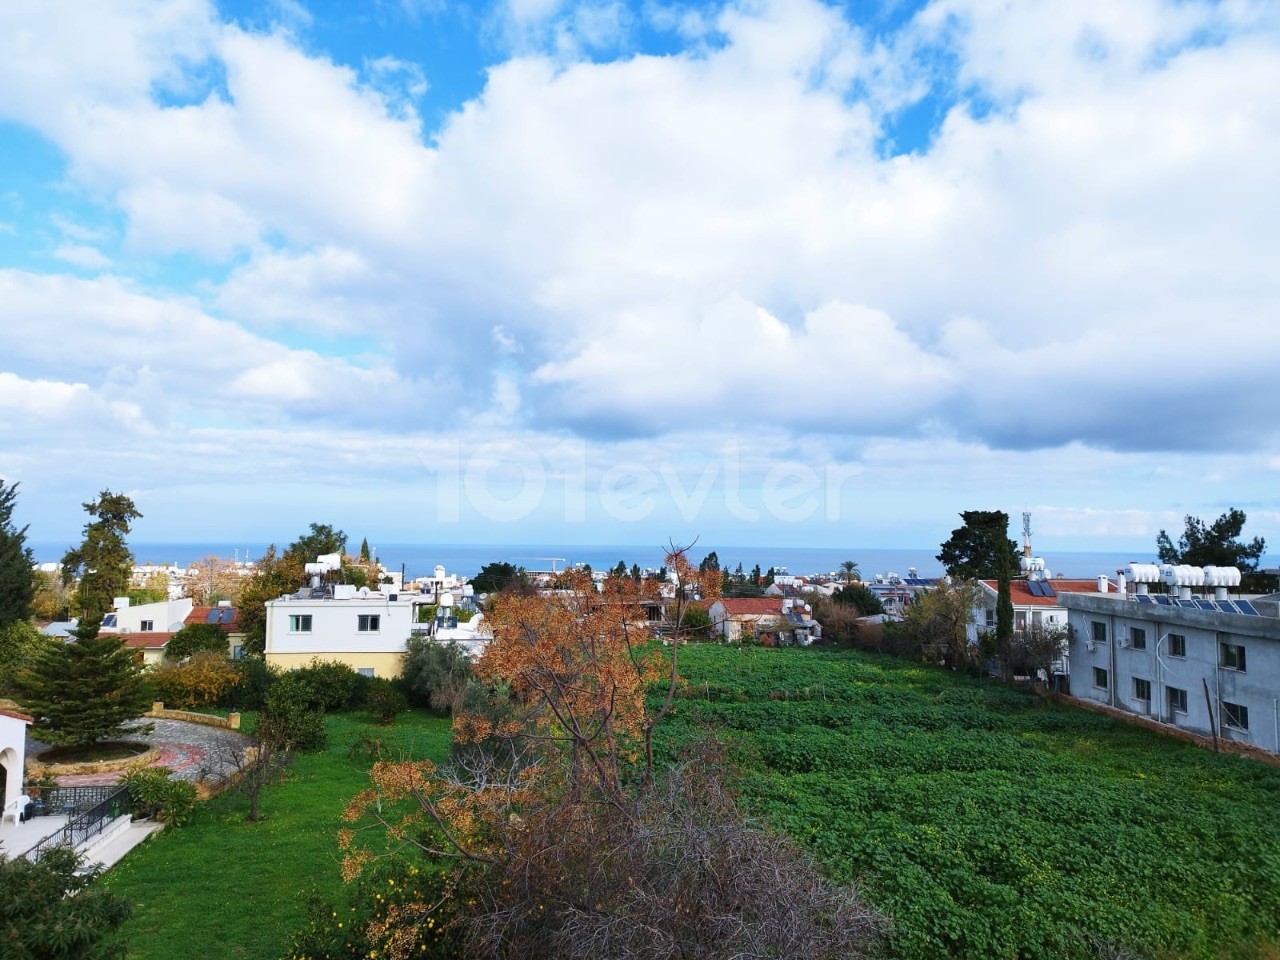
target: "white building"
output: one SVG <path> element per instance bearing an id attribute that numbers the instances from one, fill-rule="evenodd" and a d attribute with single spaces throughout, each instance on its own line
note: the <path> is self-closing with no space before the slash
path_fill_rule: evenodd
<path id="1" fill-rule="evenodd" d="M 114 610 L 104 616 L 99 633 L 122 634 L 171 633 L 182 629 L 193 608 L 193 601 L 187 597 L 146 604 L 132 605 L 127 597 L 119 597 L 114 599 Z"/>
<path id="2" fill-rule="evenodd" d="M 1128 580 L 1137 582 L 1134 591 L 1068 595 L 1063 598 L 1071 629 L 1070 684 L 1073 695 L 1206 735 L 1215 730 L 1223 738 L 1250 743 L 1273 752 L 1280 752 L 1280 621 L 1271 605 L 1228 596 L 1226 581 L 1240 582 L 1235 568 L 1196 568 L 1130 564 Z M 1153 582 L 1162 582 L 1168 589 L 1151 590 Z"/>
<path id="3" fill-rule="evenodd" d="M 0 820 L 17 818 L 20 810 L 18 798 L 22 790 L 24 772 L 26 727 L 31 723 L 33 718 L 13 710 L 0 708 L 0 809 L 3 813 Z"/>
<path id="4" fill-rule="evenodd" d="M 388 584 L 381 591 L 336 584 L 332 588 L 305 589 L 266 603 L 265 659 L 269 663 L 288 670 L 306 666 L 314 659 L 344 662 L 364 675 L 391 678 L 400 675 L 407 640 L 414 629 L 426 629 L 419 621 L 419 610 L 433 601 L 423 594 L 398 593 Z"/>

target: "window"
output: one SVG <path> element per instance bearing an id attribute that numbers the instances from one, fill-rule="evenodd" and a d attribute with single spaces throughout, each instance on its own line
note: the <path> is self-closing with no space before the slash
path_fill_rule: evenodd
<path id="1" fill-rule="evenodd" d="M 1184 635 L 1172 633 L 1168 635 L 1169 647 L 1169 654 L 1171 657 L 1186 658 L 1186 639 Z"/>
<path id="2" fill-rule="evenodd" d="M 996 626 L 996 611 L 989 608 L 985 610 L 985 626 L 989 628 Z"/>
<path id="3" fill-rule="evenodd" d="M 1168 686 L 1166 688 L 1166 695 L 1168 706 L 1170 713 L 1187 713 L 1188 708 L 1187 703 L 1187 690 Z"/>
<path id="4" fill-rule="evenodd" d="M 1150 702 L 1151 698 L 1151 684 L 1149 680 L 1135 677 L 1133 681 L 1134 695 L 1135 700 Z"/>
<path id="5" fill-rule="evenodd" d="M 374 668 L 370 667 L 362 667 L 355 670 L 359 675 L 372 678 L 375 674 Z"/>
<path id="6" fill-rule="evenodd" d="M 1248 730 L 1249 726 L 1248 707 L 1221 700 L 1221 722 L 1226 727 L 1241 730 Z"/>
<path id="7" fill-rule="evenodd" d="M 1107 670 L 1099 667 L 1093 667 L 1094 687 L 1105 690 L 1108 689 L 1109 678 Z"/>
<path id="8" fill-rule="evenodd" d="M 154 620 L 140 620 L 140 632 L 153 632 L 155 628 L 154 627 Z"/>
<path id="9" fill-rule="evenodd" d="M 1136 650 L 1146 650 L 1146 631 L 1142 628 L 1131 628 L 1130 637 L 1131 647 Z M 1149 696 L 1144 699 L 1150 699 Z"/>
<path id="10" fill-rule="evenodd" d="M 243 645 L 234 645 L 232 649 L 232 660 L 242 660 L 245 656 L 245 649 Z"/>
<path id="11" fill-rule="evenodd" d="M 380 629 L 380 615 L 358 615 L 358 632 L 378 632 Z"/>
<path id="12" fill-rule="evenodd" d="M 1094 621 L 1091 623 L 1092 633 L 1092 640 L 1096 643 L 1107 643 L 1107 637 L 1106 624 L 1103 622 Z"/>
<path id="13" fill-rule="evenodd" d="M 289 615 L 289 632 L 294 633 L 310 633 L 312 630 L 312 615 Z"/>
<path id="14" fill-rule="evenodd" d="M 1226 643 L 1219 643 L 1220 655 L 1220 667 L 1244 672 L 1246 668 L 1245 648 L 1241 645 Z"/>

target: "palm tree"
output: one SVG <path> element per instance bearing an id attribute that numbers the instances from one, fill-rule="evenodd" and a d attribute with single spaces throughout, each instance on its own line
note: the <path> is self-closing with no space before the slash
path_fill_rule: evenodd
<path id="1" fill-rule="evenodd" d="M 841 563 L 840 568 L 844 575 L 845 584 L 851 583 L 855 579 L 860 580 L 860 574 L 858 565 L 855 561 L 847 560 Z"/>

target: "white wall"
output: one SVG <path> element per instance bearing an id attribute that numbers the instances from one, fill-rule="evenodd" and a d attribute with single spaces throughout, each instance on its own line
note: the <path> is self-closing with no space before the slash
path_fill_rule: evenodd
<path id="1" fill-rule="evenodd" d="M 175 632 L 183 627 L 185 619 L 193 610 L 193 601 L 188 596 L 179 599 L 125 607 L 113 611 L 116 615 L 116 627 L 103 627 L 103 633 L 135 633 L 142 632 L 142 621 L 152 621 L 154 632 Z"/>
<path id="2" fill-rule="evenodd" d="M 416 627 L 425 629 L 427 625 L 416 624 L 416 609 L 425 602 L 420 598 L 401 595 L 395 602 L 376 594 L 367 599 L 340 600 L 332 599 L 308 600 L 289 599 L 266 602 L 267 614 L 265 653 L 270 654 L 332 654 L 358 651 L 371 652 L 403 652 L 410 633 Z M 290 617 L 308 615 L 312 617 L 310 633 L 290 630 Z M 380 617 L 378 631 L 362 632 L 358 629 L 360 615 Z"/>
<path id="3" fill-rule="evenodd" d="M 10 805 L 17 798 L 22 785 L 25 756 L 25 737 L 27 725 L 24 721 L 0 713 L 0 760 L 6 768 L 6 783 L 3 797 L 0 797 L 0 808 L 6 814 L 11 813 Z"/>

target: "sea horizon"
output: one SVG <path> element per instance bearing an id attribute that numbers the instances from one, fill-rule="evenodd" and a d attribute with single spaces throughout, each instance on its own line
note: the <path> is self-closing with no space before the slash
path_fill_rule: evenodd
<path id="1" fill-rule="evenodd" d="M 370 545 L 377 558 L 390 570 L 402 568 L 408 578 L 430 574 L 438 563 L 450 573 L 473 577 L 486 563 L 505 562 L 531 570 L 563 569 L 570 564 L 588 564 L 595 570 L 611 568 L 619 562 L 655 569 L 663 564 L 663 548 L 651 545 L 479 544 L 392 544 Z M 772 567 L 795 575 L 838 574 L 842 561 L 855 560 L 863 580 L 893 573 L 904 576 L 913 568 L 920 577 L 940 576 L 945 570 L 936 557 L 939 547 L 865 548 L 715 545 L 696 545 L 690 556 L 695 563 L 714 550 L 723 569 L 734 570 L 740 563 L 748 573 L 757 563 L 763 572 Z M 209 556 L 255 560 L 265 553 L 268 543 L 194 541 L 190 542 L 137 542 L 130 545 L 137 564 L 188 565 Z M 1156 562 L 1155 549 L 1147 551 L 1039 551 L 1051 573 L 1074 578 L 1092 578 L 1103 574 L 1112 575 L 1130 561 Z M 33 541 L 29 544 L 38 563 L 58 562 L 71 544 L 57 541 Z M 1276 558 L 1266 556 L 1261 566 L 1277 566 Z M 358 552 L 359 544 L 348 543 L 349 552 Z"/>

